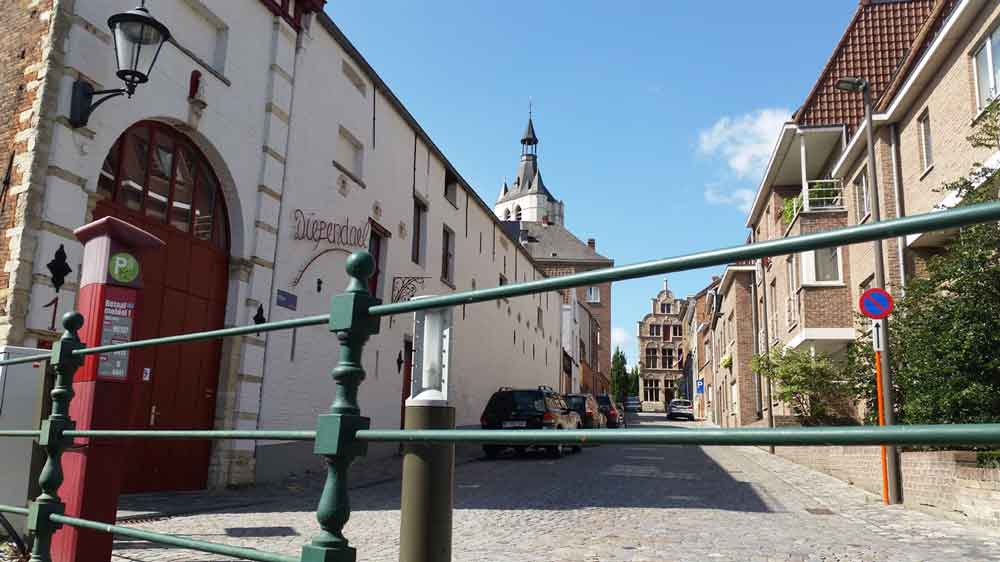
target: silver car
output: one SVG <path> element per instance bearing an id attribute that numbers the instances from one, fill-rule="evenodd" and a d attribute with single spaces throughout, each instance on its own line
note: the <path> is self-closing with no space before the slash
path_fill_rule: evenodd
<path id="1" fill-rule="evenodd" d="M 693 405 L 690 400 L 680 399 L 672 399 L 668 405 L 667 414 L 668 419 L 681 418 L 685 418 L 692 421 L 694 420 L 694 414 Z"/>

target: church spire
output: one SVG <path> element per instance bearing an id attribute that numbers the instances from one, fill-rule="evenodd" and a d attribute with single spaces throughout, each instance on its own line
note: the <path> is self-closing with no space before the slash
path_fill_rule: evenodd
<path id="1" fill-rule="evenodd" d="M 527 125 L 521 139 L 522 149 L 522 155 L 531 154 L 537 154 L 537 149 L 538 139 L 535 133 L 532 118 L 532 106 L 529 99 L 529 117 Z"/>

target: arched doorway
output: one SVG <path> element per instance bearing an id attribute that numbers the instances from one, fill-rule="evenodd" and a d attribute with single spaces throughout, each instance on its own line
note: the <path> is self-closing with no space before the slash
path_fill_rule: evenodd
<path id="1" fill-rule="evenodd" d="M 166 124 L 143 120 L 126 130 L 113 146 L 103 164 L 97 187 L 99 199 L 94 211 L 94 219 L 112 215 L 153 233 L 166 243 L 164 248 L 144 256 L 142 278 L 144 288 L 133 338 L 140 339 L 223 328 L 228 278 L 229 232 L 228 217 L 216 174 L 201 151 L 184 135 Z M 132 429 L 212 429 L 221 354 L 221 339 L 201 342 L 141 348 L 130 352 L 129 377 L 131 388 L 129 418 Z M 127 463 L 123 475 L 122 492 L 205 489 L 211 448 L 210 441 L 131 440 L 128 445 Z"/>

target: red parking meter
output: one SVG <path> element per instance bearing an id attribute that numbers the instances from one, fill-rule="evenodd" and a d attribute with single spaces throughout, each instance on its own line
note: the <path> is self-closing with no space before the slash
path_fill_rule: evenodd
<path id="1" fill-rule="evenodd" d="M 106 345 L 130 341 L 139 311 L 141 287 L 141 256 L 143 252 L 164 245 L 160 239 L 117 218 L 106 217 L 74 230 L 74 234 L 84 245 L 81 279 L 77 308 L 86 318 L 79 337 L 89 346 Z M 69 516 L 114 523 L 121 480 L 124 445 L 123 439 L 78 438 L 62 457 L 66 480 L 59 490 Z M 75 396 L 71 403 L 70 414 L 78 429 L 125 429 L 128 423 L 130 387 L 129 372 L 129 352 L 125 350 L 97 355 L 88 355 L 74 379 L 73 388 Z M 113 538 L 110 534 L 64 526 L 54 535 L 52 549 L 54 559 L 63 562 L 100 562 L 110 560 Z"/>

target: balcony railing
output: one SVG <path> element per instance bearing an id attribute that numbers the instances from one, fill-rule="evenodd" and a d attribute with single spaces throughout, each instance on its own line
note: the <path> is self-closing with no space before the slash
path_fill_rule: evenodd
<path id="1" fill-rule="evenodd" d="M 782 219 L 786 225 L 791 224 L 799 211 L 836 210 L 845 209 L 845 201 L 843 195 L 843 188 L 841 180 L 813 180 L 807 182 L 807 191 L 808 197 L 804 200 L 801 194 L 795 197 L 785 200 Z"/>

